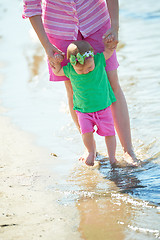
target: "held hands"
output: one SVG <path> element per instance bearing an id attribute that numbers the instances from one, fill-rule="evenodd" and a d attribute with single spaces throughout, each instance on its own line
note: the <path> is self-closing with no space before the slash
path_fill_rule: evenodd
<path id="1" fill-rule="evenodd" d="M 115 50 L 119 41 L 118 40 L 118 30 L 114 30 L 112 27 L 103 35 L 102 39 L 103 37 L 103 40 L 105 47 L 111 49 L 111 50 Z"/>
<path id="2" fill-rule="evenodd" d="M 53 68 L 55 68 L 55 64 L 62 62 L 64 58 L 65 54 L 65 53 L 61 51 L 53 45 L 50 43 L 49 43 L 47 47 L 48 48 L 45 48 L 46 53 L 49 61 L 50 66 Z M 58 54 L 55 54 L 56 53 Z"/>
<path id="3" fill-rule="evenodd" d="M 59 64 L 63 61 L 64 57 L 65 56 L 60 53 L 55 53 L 57 54 L 54 54 L 53 58 L 54 66 L 57 64 Z M 53 68 L 54 68 L 54 67 L 53 66 Z"/>
<path id="4" fill-rule="evenodd" d="M 52 58 L 52 66 L 51 66 L 53 73 L 57 76 L 65 76 L 63 69 L 63 67 L 61 65 L 62 60 L 63 62 L 64 56 L 62 53 L 55 53 L 53 57 Z"/>

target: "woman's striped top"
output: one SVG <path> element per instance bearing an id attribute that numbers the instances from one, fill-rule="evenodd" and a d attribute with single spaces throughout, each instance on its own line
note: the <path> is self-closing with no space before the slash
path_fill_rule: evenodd
<path id="1" fill-rule="evenodd" d="M 48 36 L 67 40 L 77 40 L 78 29 L 85 38 L 100 29 L 109 19 L 109 15 L 106 2 L 105 0 L 23 0 L 24 5 L 23 6 L 23 18 L 31 17 L 37 15 L 42 15 L 42 18 L 44 25 L 45 30 Z"/>

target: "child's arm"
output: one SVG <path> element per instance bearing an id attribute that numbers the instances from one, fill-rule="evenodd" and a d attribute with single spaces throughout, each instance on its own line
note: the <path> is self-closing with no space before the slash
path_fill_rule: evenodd
<path id="1" fill-rule="evenodd" d="M 112 55 L 114 51 L 115 50 L 112 50 L 108 48 L 105 47 L 105 49 L 103 53 L 106 61 L 107 60 L 112 56 Z"/>
<path id="2" fill-rule="evenodd" d="M 56 54 L 53 56 L 54 66 L 53 68 L 52 66 L 53 73 L 57 76 L 65 76 L 63 69 L 62 65 L 61 67 L 61 62 L 63 61 L 64 57 L 60 54 Z"/>
<path id="3" fill-rule="evenodd" d="M 111 34 L 110 38 L 109 36 L 107 40 L 103 39 L 105 49 L 103 53 L 105 58 L 105 60 L 109 59 L 112 55 L 114 51 L 116 48 L 116 47 L 112 49 L 110 47 L 110 43 L 111 43 L 113 39 L 112 40 L 113 36 Z"/>

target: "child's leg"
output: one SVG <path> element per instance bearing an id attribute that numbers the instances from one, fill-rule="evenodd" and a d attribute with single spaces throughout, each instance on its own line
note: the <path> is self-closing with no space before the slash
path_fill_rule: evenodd
<path id="1" fill-rule="evenodd" d="M 88 151 L 87 148 L 85 148 L 85 152 L 84 153 L 79 159 L 79 161 L 85 161 L 88 155 Z M 94 138 L 94 148 L 97 155 L 96 148 L 96 143 Z"/>
<path id="2" fill-rule="evenodd" d="M 105 140 L 108 152 L 109 158 L 111 165 L 113 165 L 117 162 L 115 157 L 116 147 L 116 140 L 115 136 L 105 136 Z"/>
<path id="3" fill-rule="evenodd" d="M 90 132 L 82 134 L 82 137 L 83 141 L 88 153 L 87 153 L 86 157 L 85 162 L 87 165 L 92 166 L 94 165 L 94 161 L 96 157 L 96 148 L 94 139 L 93 134 L 93 132 Z"/>

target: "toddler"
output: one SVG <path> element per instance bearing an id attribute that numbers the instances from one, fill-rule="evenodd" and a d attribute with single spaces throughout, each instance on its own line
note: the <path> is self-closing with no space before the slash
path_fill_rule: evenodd
<path id="1" fill-rule="evenodd" d="M 85 158 L 85 163 L 90 166 L 93 166 L 96 156 L 96 146 L 93 135 L 94 131 L 94 126 L 98 127 L 96 132 L 101 136 L 104 136 L 108 151 L 109 158 L 111 165 L 116 164 L 115 154 L 116 148 L 116 142 L 114 126 L 110 105 L 116 101 L 113 91 L 111 87 L 105 70 L 106 64 L 106 60 L 110 58 L 113 53 L 113 50 L 107 48 L 107 43 L 103 53 L 98 53 L 94 56 L 94 51 L 91 45 L 87 41 L 81 40 L 83 41 L 75 41 L 68 46 L 67 51 L 67 58 L 70 62 L 66 66 L 62 67 L 61 63 L 64 57 L 60 54 L 54 55 L 54 60 L 55 62 L 53 70 L 54 74 L 58 76 L 67 76 L 70 80 L 72 85 L 73 91 L 73 109 L 76 110 L 76 114 L 77 114 L 83 141 L 85 146 L 87 150 L 87 154 Z"/>

